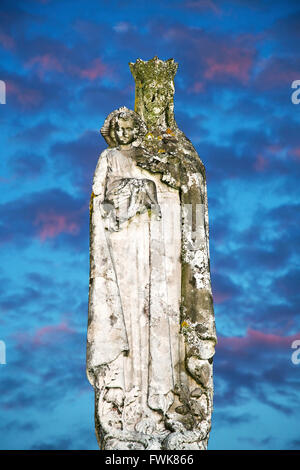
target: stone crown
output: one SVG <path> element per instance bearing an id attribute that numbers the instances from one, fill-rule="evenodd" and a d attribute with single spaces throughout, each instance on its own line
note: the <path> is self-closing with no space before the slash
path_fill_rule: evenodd
<path id="1" fill-rule="evenodd" d="M 135 63 L 130 62 L 129 64 L 131 72 L 135 80 L 143 83 L 149 80 L 153 80 L 166 81 L 173 80 L 177 70 L 178 63 L 174 62 L 174 59 L 169 59 L 166 61 L 160 60 L 156 55 L 154 58 L 148 61 L 144 61 L 138 58 Z"/>

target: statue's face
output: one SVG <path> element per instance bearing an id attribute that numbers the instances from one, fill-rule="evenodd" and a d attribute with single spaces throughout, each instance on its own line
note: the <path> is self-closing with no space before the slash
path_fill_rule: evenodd
<path id="1" fill-rule="evenodd" d="M 124 145 L 132 143 L 136 138 L 138 130 L 135 125 L 134 120 L 131 118 L 127 119 L 118 119 L 117 123 L 116 124 L 115 131 L 116 139 L 119 144 Z"/>
<path id="2" fill-rule="evenodd" d="M 162 114 L 165 110 L 167 106 L 169 96 L 168 89 L 156 83 L 152 82 L 144 86 L 143 95 L 143 99 L 145 107 L 147 111 L 158 116 Z"/>

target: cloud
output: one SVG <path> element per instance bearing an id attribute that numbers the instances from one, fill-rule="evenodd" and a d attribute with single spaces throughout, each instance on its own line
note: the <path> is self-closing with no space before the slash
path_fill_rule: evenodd
<path id="1" fill-rule="evenodd" d="M 50 138 L 55 132 L 59 130 L 58 126 L 47 120 L 44 120 L 32 126 L 28 125 L 28 123 L 24 125 L 23 129 L 19 130 L 13 139 L 15 139 L 21 143 L 29 143 L 34 144 L 41 143 L 50 139 Z"/>
<path id="2" fill-rule="evenodd" d="M 292 54 L 296 56 L 298 55 L 298 43 L 300 35 L 299 29 L 300 11 L 295 9 L 287 15 L 280 15 L 268 30 L 267 33 L 272 41 L 276 43 L 276 52 L 281 55 L 285 54 L 290 57 Z M 296 6 L 298 7 L 298 3 Z"/>
<path id="3" fill-rule="evenodd" d="M 46 73 L 50 71 L 60 72 L 64 71 L 61 63 L 59 63 L 58 59 L 54 56 L 50 54 L 44 54 L 42 55 L 38 55 L 31 58 L 25 65 L 25 67 L 36 69 L 37 69 L 39 76 L 43 78 L 45 74 Z"/>
<path id="4" fill-rule="evenodd" d="M 83 190 L 87 192 L 91 190 L 93 175 L 100 152 L 105 147 L 105 143 L 99 132 L 87 130 L 78 137 L 78 138 L 71 141 L 58 141 L 53 144 L 50 151 L 51 155 L 55 162 L 57 174 L 68 173 L 76 184 Z"/>
<path id="5" fill-rule="evenodd" d="M 227 301 L 240 292 L 239 287 L 232 282 L 227 276 L 217 273 L 213 273 L 212 278 L 213 295 L 214 303 L 217 304 L 223 303 Z"/>
<path id="6" fill-rule="evenodd" d="M 42 94 L 41 94 L 40 90 L 31 87 L 23 82 L 20 85 L 21 79 L 9 79 L 5 81 L 6 83 L 6 90 L 8 98 L 12 95 L 20 105 L 25 109 L 30 108 L 36 108 L 41 105 L 43 98 Z"/>
<path id="7" fill-rule="evenodd" d="M 9 313 L 15 312 L 19 309 L 23 309 L 30 305 L 34 303 L 40 302 L 43 297 L 41 291 L 35 288 L 29 287 L 31 286 L 27 286 L 20 292 L 13 289 L 12 293 L 6 292 L 2 296 L 0 302 L 1 309 L 4 314 Z"/>
<path id="8" fill-rule="evenodd" d="M 0 45 L 6 49 L 10 50 L 14 48 L 15 44 L 14 38 L 9 35 L 3 32 L 0 32 Z"/>
<path id="9" fill-rule="evenodd" d="M 243 83 L 247 83 L 250 77 L 251 68 L 253 63 L 253 52 L 245 50 L 243 51 L 237 47 L 232 47 L 230 48 L 223 48 L 222 57 L 206 57 L 205 64 L 204 77 L 209 80 L 215 80 L 217 79 L 222 80 L 224 76 L 227 76 L 235 78 L 239 80 Z"/>
<path id="10" fill-rule="evenodd" d="M 193 0 L 191 1 L 187 1 L 182 4 L 182 8 L 194 10 L 202 12 L 211 12 L 219 16 L 222 12 L 221 8 L 214 1 L 210 0 Z"/>
<path id="11" fill-rule="evenodd" d="M 296 335 L 284 336 L 249 329 L 244 337 L 219 337 L 214 363 L 215 377 L 215 406 L 223 409 L 237 404 L 241 405 L 246 403 L 250 398 L 268 406 L 286 415 L 292 415 L 299 406 L 297 392 L 299 385 L 298 376 L 295 372 L 295 367 L 291 361 L 291 341 L 296 337 L 300 338 L 300 334 Z M 285 394 L 284 404 L 279 400 Z"/>
<path id="12" fill-rule="evenodd" d="M 266 333 L 252 329 L 248 329 L 245 337 L 219 337 L 218 341 L 219 347 L 228 349 L 232 351 L 241 352 L 248 351 L 251 349 L 262 348 L 264 349 L 269 348 L 273 350 L 275 348 L 286 350 L 291 347 L 292 342 L 296 339 L 300 339 L 300 331 L 294 335 L 286 336 L 282 336 L 270 333 Z"/>
<path id="13" fill-rule="evenodd" d="M 233 415 L 232 413 L 227 413 L 229 412 L 215 410 L 214 415 L 215 420 L 216 422 L 216 426 L 224 426 L 228 427 L 228 425 L 238 426 L 242 423 L 250 423 L 257 419 L 257 416 L 253 415 L 249 413 L 245 413 Z"/>
<path id="14" fill-rule="evenodd" d="M 66 336 L 75 334 L 75 331 L 69 324 L 65 319 L 59 322 L 61 323 L 55 324 L 45 325 L 37 329 L 31 334 L 27 332 L 19 332 L 14 335 L 17 341 L 17 347 L 23 346 L 29 344 L 33 348 L 38 348 L 42 346 L 48 346 L 52 343 L 55 343 L 59 341 L 66 341 Z"/>
<path id="15" fill-rule="evenodd" d="M 261 70 L 257 76 L 255 80 L 255 87 L 262 91 L 267 91 L 273 88 L 281 88 L 285 89 L 288 94 L 290 91 L 292 82 L 299 78 L 299 72 L 300 60 L 296 57 L 278 57 L 274 56 L 267 59 L 263 59 L 263 60 L 260 66 Z"/>
<path id="16" fill-rule="evenodd" d="M 67 438 L 56 439 L 55 438 L 54 443 L 49 443 L 49 441 L 45 442 L 46 441 L 39 441 L 30 448 L 30 450 L 68 450 L 73 449 L 73 440 L 70 438 L 65 437 Z"/>
<path id="17" fill-rule="evenodd" d="M 103 64 L 103 62 L 98 58 L 93 60 L 92 64 L 84 69 L 79 70 L 78 73 L 82 78 L 87 78 L 92 81 L 93 81 L 98 78 L 100 78 L 108 74 L 108 69 L 107 65 Z"/>
<path id="18" fill-rule="evenodd" d="M 122 33 L 120 34 L 127 32 L 132 28 L 135 29 L 134 26 L 133 27 L 131 23 L 124 21 L 122 21 L 117 23 L 113 26 L 113 30 L 117 32 L 118 33 Z"/>
<path id="19" fill-rule="evenodd" d="M 95 122 L 99 123 L 99 128 L 101 127 L 107 115 L 115 109 L 117 109 L 122 106 L 125 106 L 131 109 L 133 108 L 134 96 L 134 85 L 132 81 L 131 85 L 126 86 L 125 83 L 122 88 L 100 86 L 93 84 L 86 87 L 80 92 L 79 97 L 81 103 L 85 105 L 87 113 L 95 118 Z"/>
<path id="20" fill-rule="evenodd" d="M 40 77 L 27 74 L 25 77 L 16 73 L 11 73 L 4 70 L 1 78 L 6 82 L 6 98 L 7 104 L 6 111 L 8 117 L 10 112 L 16 117 L 16 112 L 20 112 L 23 119 L 25 117 L 38 115 L 38 119 L 43 119 L 43 113 L 48 110 L 57 108 L 57 102 L 60 102 L 60 112 L 67 110 L 71 103 L 70 98 L 70 92 L 69 88 L 65 86 L 65 83 L 59 80 L 44 80 Z"/>
<path id="21" fill-rule="evenodd" d="M 2 243 L 7 243 L 11 242 L 25 244 L 30 243 L 38 238 L 41 242 L 58 240 L 63 236 L 67 237 L 60 239 L 62 243 L 67 240 L 68 248 L 79 246 L 83 243 L 86 245 L 88 241 L 88 200 L 74 198 L 58 188 L 30 194 L 19 199 L 0 205 L 0 210 L 3 234 Z"/>
<path id="22" fill-rule="evenodd" d="M 38 235 L 41 242 L 43 242 L 49 238 L 53 238 L 58 236 L 59 234 L 64 233 L 75 235 L 79 233 L 80 229 L 79 225 L 71 219 L 67 215 L 59 214 L 52 212 L 42 213 L 44 212 L 38 212 L 34 221 L 34 225 L 38 226 Z"/>
<path id="23" fill-rule="evenodd" d="M 180 24 L 172 25 L 161 25 L 157 23 L 153 25 L 153 29 L 157 34 L 159 31 L 166 44 L 172 42 L 178 49 L 178 59 L 186 65 L 182 72 L 188 83 L 195 87 L 195 83 L 199 82 L 199 77 L 201 77 L 201 89 L 205 84 L 214 83 L 212 84 L 220 83 L 231 85 L 233 80 L 238 83 L 245 84 L 250 80 L 252 69 L 256 55 L 256 50 L 255 48 L 256 38 L 251 36 L 231 38 L 227 34 L 225 42 L 223 34 L 212 33 L 196 27 L 192 28 Z M 184 58 L 180 51 L 184 51 Z"/>
<path id="24" fill-rule="evenodd" d="M 31 154 L 21 154 L 18 152 L 9 162 L 10 167 L 13 173 L 13 177 L 23 181 L 26 179 L 35 179 L 39 177 L 46 171 L 47 165 L 46 160 L 41 155 Z"/>
<path id="25" fill-rule="evenodd" d="M 288 447 L 291 449 L 295 450 L 299 450 L 300 448 L 300 439 L 295 439 L 290 442 Z"/>
<path id="26" fill-rule="evenodd" d="M 294 300 L 299 300 L 300 294 L 298 290 L 300 278 L 300 270 L 292 268 L 289 272 L 282 276 L 277 278 L 274 283 L 274 289 L 279 291 L 287 300 L 296 299 Z"/>

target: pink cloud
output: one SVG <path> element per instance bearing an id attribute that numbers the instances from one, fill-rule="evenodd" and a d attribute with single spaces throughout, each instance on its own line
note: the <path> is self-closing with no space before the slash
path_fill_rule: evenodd
<path id="1" fill-rule="evenodd" d="M 289 155 L 298 160 L 300 160 L 300 147 L 295 147 L 297 148 L 294 148 L 290 150 L 289 151 Z"/>
<path id="2" fill-rule="evenodd" d="M 6 97 L 8 103 L 10 94 L 15 96 L 18 102 L 25 108 L 31 108 L 37 106 L 41 103 L 42 99 L 41 93 L 37 90 L 28 88 L 21 88 L 18 84 L 11 80 L 6 81 Z"/>
<path id="3" fill-rule="evenodd" d="M 38 236 L 41 242 L 44 242 L 46 239 L 55 237 L 62 233 L 67 233 L 72 235 L 76 235 L 79 231 L 79 226 L 76 222 L 69 220 L 66 215 L 60 215 L 53 212 L 49 213 L 39 213 L 34 221 L 34 225 L 38 225 Z"/>
<path id="4" fill-rule="evenodd" d="M 285 58 L 275 58 L 263 59 L 259 65 L 261 70 L 259 74 L 257 75 L 256 82 L 260 89 L 265 90 L 270 88 L 281 87 L 286 87 L 290 88 L 291 84 L 294 80 L 299 78 L 299 64 Z"/>
<path id="5" fill-rule="evenodd" d="M 218 292 L 214 292 L 213 295 L 213 299 L 215 304 L 220 304 L 224 302 L 230 298 L 231 296 L 230 294 L 226 293 Z"/>
<path id="6" fill-rule="evenodd" d="M 272 154 L 277 154 L 281 152 L 283 150 L 281 146 L 279 145 L 271 145 L 267 146 L 267 151 L 271 153 Z"/>
<path id="7" fill-rule="evenodd" d="M 44 55 L 40 55 L 32 57 L 25 65 L 27 67 L 32 68 L 36 68 L 39 75 L 43 77 L 45 73 L 51 71 L 62 72 L 63 70 L 62 66 L 58 60 L 57 58 L 50 54 L 42 54 Z"/>
<path id="8" fill-rule="evenodd" d="M 206 57 L 205 64 L 206 68 L 204 72 L 205 78 L 209 79 L 213 79 L 217 77 L 228 76 L 236 78 L 244 83 L 248 82 L 250 77 L 250 73 L 253 62 L 252 52 L 235 47 L 229 48 L 223 48 L 223 52 L 222 57 L 216 57 L 212 56 Z"/>
<path id="9" fill-rule="evenodd" d="M 43 327 L 36 330 L 34 335 L 32 339 L 33 344 L 38 345 L 42 344 L 56 340 L 56 335 L 61 332 L 69 334 L 73 334 L 75 331 L 64 321 L 63 321 L 58 324 L 51 325 L 47 325 Z"/>
<path id="10" fill-rule="evenodd" d="M 256 45 L 260 38 L 255 35 L 241 35 L 233 38 L 219 34 L 206 33 L 202 28 L 191 28 L 183 26 L 172 26 L 158 31 L 163 37 L 167 41 L 178 44 L 186 50 L 186 58 L 189 63 L 190 69 L 190 74 L 194 79 L 194 83 L 199 82 L 199 77 L 203 77 L 207 81 L 216 80 L 221 81 L 230 78 L 234 78 L 246 84 L 250 79 L 256 53 Z"/>
<path id="11" fill-rule="evenodd" d="M 293 341 L 300 338 L 300 332 L 294 335 L 287 336 L 283 336 L 274 334 L 266 333 L 256 330 L 250 329 L 250 327 L 247 331 L 246 336 L 242 337 L 220 337 L 218 341 L 219 347 L 228 349 L 236 351 L 241 351 L 257 347 L 262 347 L 266 349 L 278 348 L 279 349 L 290 349 Z"/>
<path id="12" fill-rule="evenodd" d="M 189 1 L 184 3 L 184 8 L 196 9 L 201 11 L 210 10 L 216 14 L 219 15 L 221 14 L 221 10 L 219 6 L 218 6 L 211 0 L 195 0 L 193 1 Z"/>
<path id="13" fill-rule="evenodd" d="M 103 65 L 102 61 L 98 58 L 93 61 L 91 66 L 84 69 L 78 70 L 78 75 L 83 78 L 86 78 L 92 81 L 98 78 L 102 77 L 108 73 L 108 68 L 104 63 Z"/>
<path id="14" fill-rule="evenodd" d="M 261 155 L 258 155 L 254 164 L 254 167 L 255 171 L 259 172 L 263 172 L 267 167 L 269 163 L 267 159 Z"/>
<path id="15" fill-rule="evenodd" d="M 194 93 L 200 93 L 204 91 L 204 86 L 203 82 L 196 81 L 192 86 L 192 87 L 189 88 L 188 91 Z"/>
<path id="16" fill-rule="evenodd" d="M 14 39 L 5 33 L 4 32 L 0 32 L 0 43 L 4 48 L 9 50 L 14 48 L 15 44 L 15 43 Z"/>
<path id="17" fill-rule="evenodd" d="M 48 345 L 52 343 L 57 342 L 60 334 L 67 335 L 71 335 L 75 333 L 75 331 L 66 321 L 62 321 L 57 324 L 46 325 L 40 328 L 36 329 L 33 333 L 23 332 L 17 332 L 14 336 L 17 340 L 19 346 L 30 343 L 34 347 L 39 347 L 44 345 Z"/>

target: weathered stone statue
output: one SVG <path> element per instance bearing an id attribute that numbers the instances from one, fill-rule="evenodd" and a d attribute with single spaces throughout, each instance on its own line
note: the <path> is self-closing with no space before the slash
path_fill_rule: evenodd
<path id="1" fill-rule="evenodd" d="M 136 84 L 135 112 L 124 107 L 110 113 L 100 131 L 109 145 L 100 156 L 94 176 L 90 220 L 90 282 L 87 351 L 87 375 L 95 390 L 95 420 L 97 437 L 101 449 L 206 449 L 211 425 L 213 390 L 212 366 L 216 337 L 210 277 L 208 235 L 208 218 L 205 169 L 192 144 L 178 128 L 175 122 L 173 109 L 174 81 L 177 65 L 173 60 L 163 61 L 156 57 L 148 61 L 138 60 L 130 65 Z"/>

